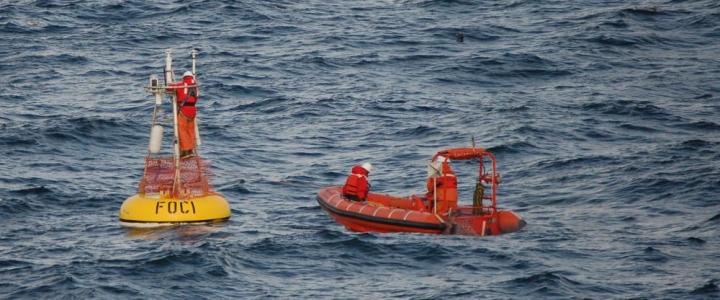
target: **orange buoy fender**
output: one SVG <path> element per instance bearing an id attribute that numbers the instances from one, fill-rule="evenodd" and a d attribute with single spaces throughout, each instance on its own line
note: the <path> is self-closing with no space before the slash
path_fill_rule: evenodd
<path id="1" fill-rule="evenodd" d="M 497 211 L 497 223 L 501 233 L 508 233 L 518 231 L 524 227 L 527 223 L 520 217 L 512 211 Z"/>

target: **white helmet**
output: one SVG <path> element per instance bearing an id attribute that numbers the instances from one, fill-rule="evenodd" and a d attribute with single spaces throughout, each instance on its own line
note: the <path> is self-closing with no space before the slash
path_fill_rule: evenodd
<path id="1" fill-rule="evenodd" d="M 427 166 L 427 176 L 428 178 L 440 176 L 441 174 L 441 167 L 442 163 L 441 163 L 444 158 L 442 156 L 438 156 L 435 161 L 430 161 Z"/>
<path id="2" fill-rule="evenodd" d="M 185 73 L 184 71 L 183 78 L 189 76 L 194 77 L 194 74 L 190 71 L 186 71 Z"/>
<path id="3" fill-rule="evenodd" d="M 367 162 L 366 162 L 362 164 L 361 167 L 370 173 L 371 172 L 373 167 L 371 163 Z"/>

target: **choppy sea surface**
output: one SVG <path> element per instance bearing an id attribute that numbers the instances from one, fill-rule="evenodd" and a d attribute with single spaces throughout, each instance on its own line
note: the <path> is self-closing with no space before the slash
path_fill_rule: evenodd
<path id="1" fill-rule="evenodd" d="M 680 1 L 333 1 L 45 1 L 0 1 L 0 298 L 158 298 L 517 299 L 561 298 L 718 299 L 720 293 L 720 1 Z M 314 197 L 321 187 L 341 184 L 352 165 L 370 160 L 376 167 L 371 177 L 374 191 L 402 195 L 423 192 L 426 161 L 441 148 L 469 146 L 471 138 L 497 155 L 502 179 L 498 206 L 518 212 L 529 224 L 521 232 L 489 238 L 411 234 L 360 234 L 347 231 L 321 211 Z M 199 49 L 198 68 L 201 92 L 199 117 L 203 157 L 212 161 L 214 187 L 229 199 L 233 215 L 225 224 L 131 231 L 118 225 L 120 203 L 137 191 L 147 145 L 153 101 L 142 89 L 149 75 L 162 73 L 163 49 L 172 48 L 178 73 L 189 67 L 189 50 Z M 473 168 L 459 163 L 461 202 L 470 203 Z"/>

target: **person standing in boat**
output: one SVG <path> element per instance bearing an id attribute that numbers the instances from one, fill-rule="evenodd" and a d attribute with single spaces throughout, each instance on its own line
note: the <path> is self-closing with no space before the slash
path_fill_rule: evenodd
<path id="1" fill-rule="evenodd" d="M 342 190 L 343 196 L 348 199 L 355 201 L 366 201 L 370 186 L 368 176 L 372 169 L 372 165 L 369 163 L 364 163 L 360 166 L 357 165 L 352 167 L 351 173 L 348 177 Z"/>
<path id="2" fill-rule="evenodd" d="M 426 197 L 428 204 L 428 209 L 432 209 L 436 211 L 445 212 L 449 209 L 453 209 L 457 207 L 457 178 L 449 163 L 449 159 L 442 156 L 437 156 L 428 166 L 427 190 Z M 437 202 L 437 208 L 434 207 Z"/>
<path id="3" fill-rule="evenodd" d="M 195 119 L 197 112 L 196 104 L 199 96 L 199 91 L 193 73 L 187 70 L 183 75 L 182 81 L 169 85 L 172 87 L 168 91 L 174 90 L 179 108 L 177 119 L 178 121 L 178 133 L 180 153 L 180 157 L 187 157 L 195 154 L 196 141 L 195 130 Z"/>

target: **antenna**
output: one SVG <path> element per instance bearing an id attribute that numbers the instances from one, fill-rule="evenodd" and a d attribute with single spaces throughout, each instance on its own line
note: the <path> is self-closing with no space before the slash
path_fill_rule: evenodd
<path id="1" fill-rule="evenodd" d="M 197 78 L 196 69 L 196 57 L 198 53 L 198 51 L 197 50 L 193 48 L 191 51 L 192 65 L 192 71 L 193 75 Z"/>

